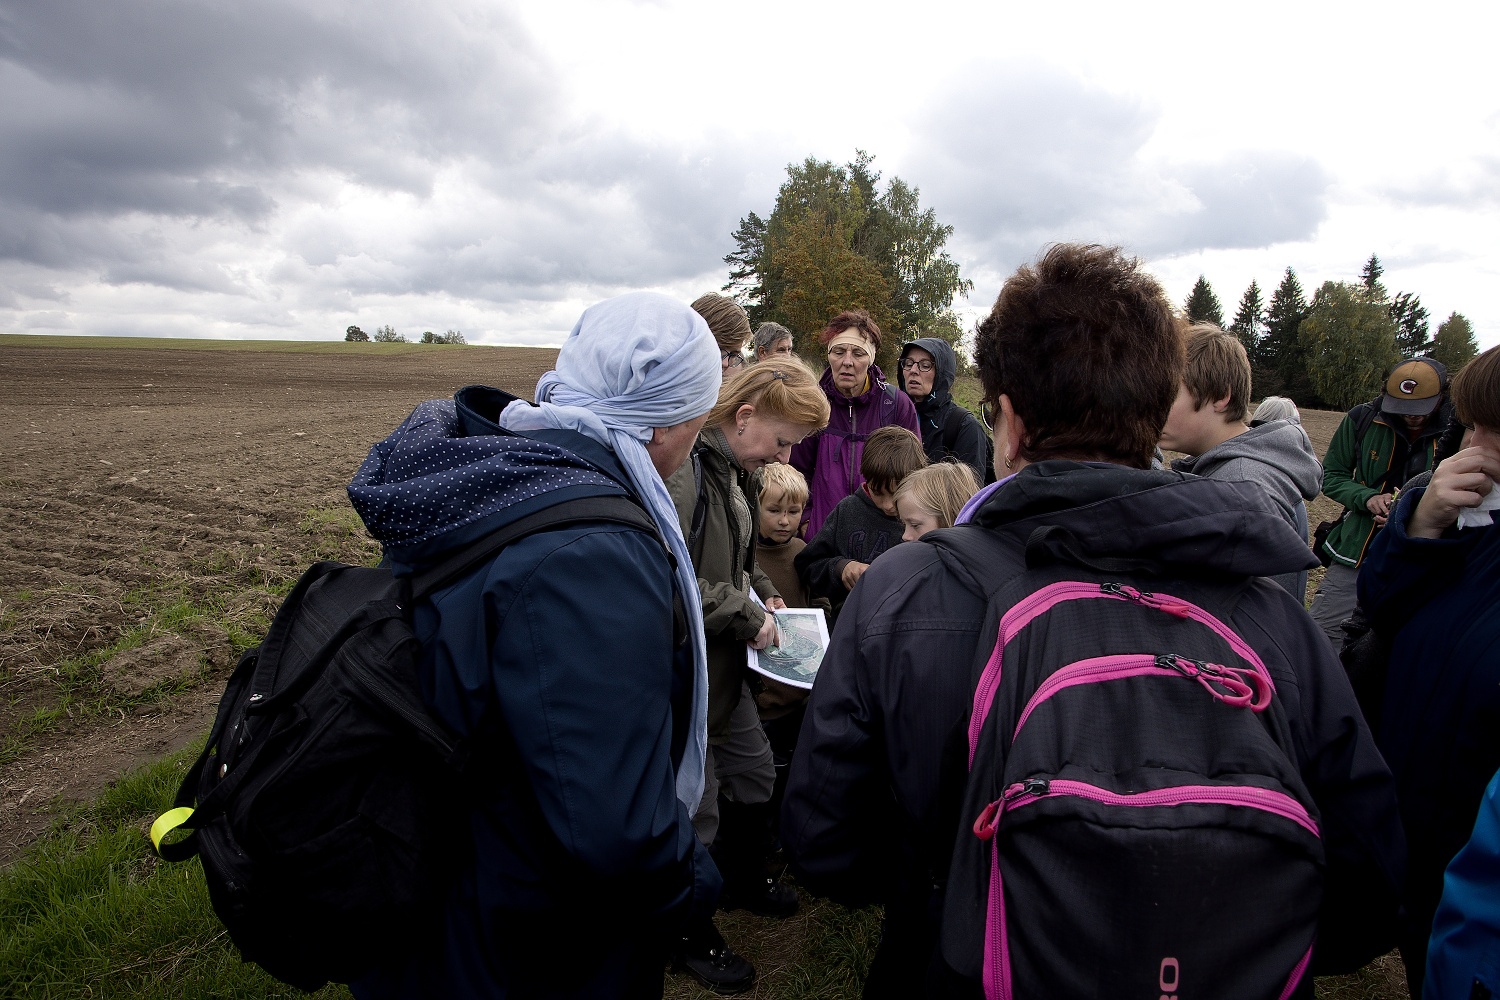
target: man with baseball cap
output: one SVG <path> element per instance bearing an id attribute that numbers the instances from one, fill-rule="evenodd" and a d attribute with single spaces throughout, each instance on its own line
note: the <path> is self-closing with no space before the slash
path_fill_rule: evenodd
<path id="1" fill-rule="evenodd" d="M 1390 374 L 1380 397 L 1350 409 L 1337 429 L 1323 461 L 1323 493 L 1347 508 L 1324 540 L 1320 557 L 1329 560 L 1326 573 L 1309 610 L 1337 651 L 1344 640 L 1340 626 L 1355 609 L 1357 569 L 1374 534 L 1384 525 L 1398 490 L 1411 478 L 1433 467 L 1438 440 L 1451 418 L 1446 400 L 1447 371 L 1439 361 L 1424 357 L 1400 363 Z"/>

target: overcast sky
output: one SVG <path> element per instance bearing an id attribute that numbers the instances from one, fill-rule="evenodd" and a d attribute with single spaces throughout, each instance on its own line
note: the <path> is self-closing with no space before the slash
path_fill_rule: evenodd
<path id="1" fill-rule="evenodd" d="M 1455 309 L 1473 320 L 1482 347 L 1500 342 L 1500 118 L 1491 5 L 886 3 L 476 2 L 120 0 L 0 0 L 0 332 L 337 339 L 346 327 L 463 331 L 470 342 L 557 344 L 588 302 L 643 286 L 690 298 L 723 285 L 734 226 L 747 211 L 769 213 L 787 164 L 811 155 L 843 162 L 865 148 L 887 176 L 901 175 L 955 232 L 950 248 L 976 286 L 963 311 L 981 315 L 1010 271 L 1051 240 L 1116 242 L 1145 257 L 1178 303 L 1204 272 L 1230 315 L 1251 277 L 1269 293 L 1291 265 L 1309 294 L 1325 279 L 1354 279 L 1371 251 L 1380 254 L 1389 290 L 1417 292 L 1436 324 Z"/>

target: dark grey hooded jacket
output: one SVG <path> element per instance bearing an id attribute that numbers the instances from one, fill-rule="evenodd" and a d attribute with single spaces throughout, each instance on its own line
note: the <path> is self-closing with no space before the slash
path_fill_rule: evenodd
<path id="1" fill-rule="evenodd" d="M 1317 498 L 1322 486 L 1322 467 L 1304 429 L 1293 421 L 1277 420 L 1257 425 L 1198 456 L 1176 460 L 1171 464 L 1174 470 L 1218 480 L 1255 483 L 1269 494 L 1283 520 L 1305 540 L 1308 533 L 1308 516 L 1305 501 Z M 1304 570 L 1276 576 L 1272 579 L 1300 601 L 1305 600 L 1307 574 Z"/>
<path id="2" fill-rule="evenodd" d="M 902 345 L 901 359 L 905 358 L 912 348 L 919 348 L 931 354 L 935 363 L 933 391 L 920 402 L 914 401 L 921 428 L 923 444 L 929 462 L 956 461 L 968 464 L 975 473 L 977 482 L 982 485 L 990 479 L 991 454 L 988 439 L 979 421 L 966 409 L 952 400 L 951 391 L 957 372 L 957 358 L 951 346 L 939 338 L 921 338 Z M 898 384 L 902 391 L 907 390 L 905 374 L 898 365 Z"/>

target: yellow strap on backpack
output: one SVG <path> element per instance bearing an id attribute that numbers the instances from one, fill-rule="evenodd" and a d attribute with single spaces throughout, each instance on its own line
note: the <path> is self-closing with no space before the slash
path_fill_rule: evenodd
<path id="1" fill-rule="evenodd" d="M 158 816 L 151 826 L 149 833 L 153 846 L 159 854 L 161 848 L 161 843 L 167 834 L 185 824 L 195 811 L 192 807 L 176 807 Z"/>

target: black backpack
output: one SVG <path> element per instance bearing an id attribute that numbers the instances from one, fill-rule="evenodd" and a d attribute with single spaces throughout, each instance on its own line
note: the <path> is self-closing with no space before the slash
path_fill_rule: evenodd
<path id="1" fill-rule="evenodd" d="M 160 816 L 150 832 L 161 856 L 170 862 L 200 856 L 212 904 L 243 956 L 283 981 L 311 992 L 328 981 L 349 982 L 442 931 L 441 902 L 465 854 L 464 792 L 458 783 L 471 759 L 479 766 L 496 756 L 457 738 L 424 706 L 418 674 L 422 651 L 410 625 L 412 603 L 476 570 L 509 544 L 530 534 L 582 522 L 618 522 L 661 537 L 649 514 L 624 495 L 567 500 L 504 526 L 415 578 L 394 579 L 389 570 L 321 561 L 307 570 L 278 611 L 261 646 L 245 652 L 225 689 L 206 747 L 178 789 L 174 809 Z M 193 831 L 181 841 L 163 844 L 162 837 L 179 826 Z"/>
<path id="2" fill-rule="evenodd" d="M 1283 999 L 1304 988 L 1322 899 L 1324 860 L 1317 810 L 1293 759 L 1290 731 L 1270 673 L 1252 648 L 1223 623 L 1250 581 L 1185 576 L 1135 560 L 1087 559 L 1063 529 L 1050 527 L 1035 530 L 1027 544 L 1027 570 L 995 593 L 980 653 L 966 748 L 970 767 L 946 897 L 942 931 L 944 957 L 962 976 L 983 981 L 987 997 L 1174 996 Z"/>

